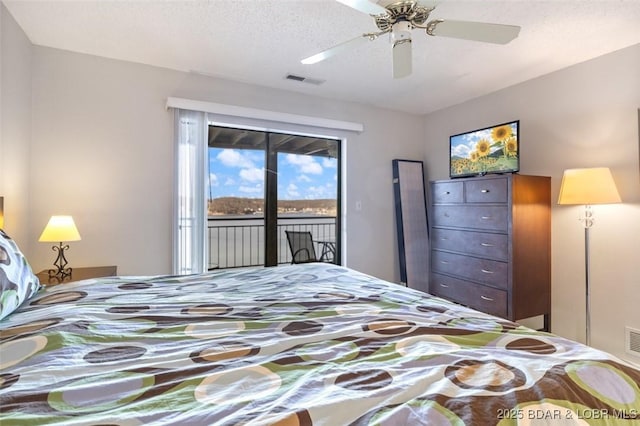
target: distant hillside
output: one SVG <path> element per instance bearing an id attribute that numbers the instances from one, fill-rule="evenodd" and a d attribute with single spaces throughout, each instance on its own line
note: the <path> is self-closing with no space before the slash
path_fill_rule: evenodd
<path id="1" fill-rule="evenodd" d="M 264 209 L 264 200 L 260 198 L 221 197 L 209 201 L 208 206 L 208 211 L 209 215 L 232 215 L 261 213 Z M 281 213 L 287 213 L 306 212 L 312 214 L 318 214 L 335 215 L 337 208 L 335 199 L 316 199 L 312 200 L 278 200 L 278 211 Z"/>

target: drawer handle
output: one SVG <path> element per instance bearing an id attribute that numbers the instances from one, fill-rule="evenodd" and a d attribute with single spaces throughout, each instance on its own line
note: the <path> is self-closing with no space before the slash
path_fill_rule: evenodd
<path id="1" fill-rule="evenodd" d="M 449 262 L 447 261 L 441 260 L 440 263 L 445 264 L 449 264 Z"/>
<path id="2" fill-rule="evenodd" d="M 449 288 L 449 286 L 445 284 L 442 284 L 441 282 L 440 286 L 444 288 Z"/>
<path id="3" fill-rule="evenodd" d="M 481 295 L 481 297 L 483 300 L 490 301 L 494 301 L 494 299 L 492 298 Z"/>
<path id="4" fill-rule="evenodd" d="M 489 189 L 482 189 L 481 192 L 484 193 L 488 193 L 490 192 Z"/>
<path id="5" fill-rule="evenodd" d="M 445 194 L 446 195 L 450 195 L 450 191 L 445 191 L 444 195 Z"/>
<path id="6" fill-rule="evenodd" d="M 449 239 L 445 237 L 441 237 L 440 240 L 442 241 L 446 241 Z"/>
<path id="7" fill-rule="evenodd" d="M 486 247 L 494 247 L 494 245 L 489 243 L 481 243 L 481 246 Z"/>
<path id="8" fill-rule="evenodd" d="M 488 220 L 492 219 L 492 216 L 481 216 L 481 219 L 484 220 Z"/>
<path id="9" fill-rule="evenodd" d="M 482 272 L 486 274 L 493 274 L 494 272 L 489 270 L 483 269 L 481 269 L 481 273 Z"/>

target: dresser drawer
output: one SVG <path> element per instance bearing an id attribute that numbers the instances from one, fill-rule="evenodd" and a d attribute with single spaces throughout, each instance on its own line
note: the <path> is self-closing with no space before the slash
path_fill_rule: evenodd
<path id="1" fill-rule="evenodd" d="M 432 201 L 435 203 L 462 203 L 464 199 L 464 191 L 463 182 L 459 181 L 457 182 L 442 182 L 432 183 L 431 189 L 432 195 Z"/>
<path id="2" fill-rule="evenodd" d="M 434 250 L 432 253 L 432 271 L 445 273 L 457 276 L 461 278 L 467 279 L 505 289 L 508 289 L 508 264 L 503 262 L 450 253 Z"/>
<path id="3" fill-rule="evenodd" d="M 458 279 L 438 274 L 431 274 L 430 292 L 435 295 L 439 296 L 484 312 L 506 318 L 508 314 L 507 305 L 507 292 L 505 291 Z"/>
<path id="4" fill-rule="evenodd" d="M 507 203 L 508 199 L 508 183 L 506 178 L 500 178 L 494 179 L 473 180 L 464 182 L 465 186 L 465 193 L 466 201 L 470 203 Z"/>
<path id="5" fill-rule="evenodd" d="M 507 206 L 492 206 L 470 205 L 434 205 L 432 209 L 434 226 L 441 226 L 476 229 L 483 230 L 507 231 L 508 227 L 508 210 Z"/>
<path id="6" fill-rule="evenodd" d="M 500 234 L 458 230 L 433 228 L 431 238 L 431 244 L 433 249 L 441 249 L 461 252 L 506 261 L 508 260 L 509 240 L 507 234 Z"/>

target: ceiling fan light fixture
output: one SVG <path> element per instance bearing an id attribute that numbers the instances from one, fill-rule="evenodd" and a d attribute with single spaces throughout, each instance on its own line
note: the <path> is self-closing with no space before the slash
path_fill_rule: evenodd
<path id="1" fill-rule="evenodd" d="M 394 79 L 399 79 L 411 75 L 412 71 L 412 53 L 411 38 L 407 39 L 403 39 L 395 42 L 392 49 L 392 57 L 393 75 Z"/>
<path id="2" fill-rule="evenodd" d="M 410 22 L 406 21 L 399 21 L 392 26 L 392 30 L 390 34 L 390 38 L 392 43 L 397 44 L 395 43 L 401 42 L 407 40 L 411 41 L 411 31 L 413 27 Z"/>
<path id="3" fill-rule="evenodd" d="M 393 45 L 392 50 L 392 59 L 393 77 L 396 79 L 407 77 L 412 73 L 412 46 L 411 31 L 413 27 L 411 23 L 405 20 L 401 20 L 393 24 L 390 36 L 390 39 Z"/>

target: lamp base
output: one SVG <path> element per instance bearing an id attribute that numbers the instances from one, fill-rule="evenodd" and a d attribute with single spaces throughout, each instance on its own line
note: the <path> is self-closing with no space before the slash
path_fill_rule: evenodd
<path id="1" fill-rule="evenodd" d="M 53 246 L 52 250 L 59 252 L 54 262 L 54 266 L 56 266 L 56 269 L 49 269 L 48 272 L 49 279 L 56 279 L 61 282 L 66 278 L 71 276 L 72 272 L 72 268 L 67 268 L 68 261 L 65 256 L 65 250 L 69 249 L 69 245 L 64 245 L 61 241 L 58 246 Z"/>

